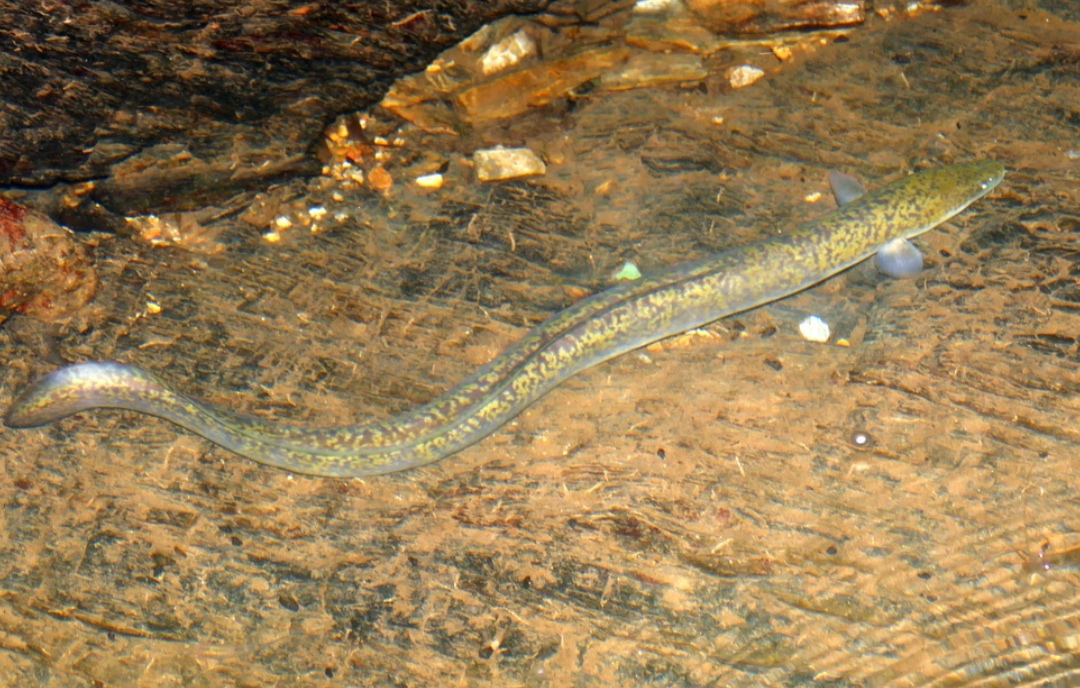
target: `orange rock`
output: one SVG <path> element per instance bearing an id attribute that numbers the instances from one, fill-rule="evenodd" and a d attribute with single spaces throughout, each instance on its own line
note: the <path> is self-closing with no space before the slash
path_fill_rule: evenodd
<path id="1" fill-rule="evenodd" d="M 547 61 L 527 68 L 506 72 L 500 72 L 498 77 L 463 90 L 455 96 L 455 103 L 473 120 L 486 120 L 510 117 L 524 112 L 531 107 L 545 104 L 568 93 L 574 88 L 597 77 L 608 69 L 623 62 L 628 58 L 629 50 L 624 47 L 604 47 L 583 51 L 565 58 Z"/>
<path id="2" fill-rule="evenodd" d="M 377 166 L 368 172 L 367 176 L 368 182 L 374 189 L 381 191 L 387 191 L 393 186 L 393 179 L 389 172 L 381 166 Z"/>
<path id="3" fill-rule="evenodd" d="M 44 321 L 53 321 L 71 314 L 87 303 L 96 294 L 97 278 L 93 264 L 86 251 L 70 232 L 43 215 L 0 196 L 0 322 L 12 312 L 22 313 Z"/>

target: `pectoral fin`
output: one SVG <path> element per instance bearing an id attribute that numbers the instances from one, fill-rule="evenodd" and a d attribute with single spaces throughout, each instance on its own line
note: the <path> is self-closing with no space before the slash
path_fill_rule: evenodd
<path id="1" fill-rule="evenodd" d="M 895 278 L 908 278 L 916 276 L 922 269 L 923 259 L 918 249 L 908 239 L 894 239 L 881 247 L 875 256 L 875 265 L 880 272 Z M 830 170 L 828 174 L 831 189 L 838 205 L 843 205 L 852 201 L 866 193 L 865 187 L 854 177 L 835 170 Z"/>
<path id="2" fill-rule="evenodd" d="M 909 240 L 901 238 L 887 242 L 879 249 L 875 256 L 875 265 L 880 272 L 895 278 L 909 278 L 918 275 L 923 266 L 923 259 L 921 253 Z"/>

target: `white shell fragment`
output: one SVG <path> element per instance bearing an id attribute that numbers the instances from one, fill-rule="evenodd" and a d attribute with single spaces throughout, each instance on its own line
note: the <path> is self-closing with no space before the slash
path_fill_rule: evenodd
<path id="1" fill-rule="evenodd" d="M 443 184 L 444 179 L 443 174 L 437 172 L 421 175 L 416 177 L 415 181 L 418 186 L 429 189 L 439 189 Z"/>
<path id="2" fill-rule="evenodd" d="M 612 276 L 612 282 L 632 281 L 641 278 L 641 272 L 632 261 L 625 261 L 622 265 Z"/>
<path id="3" fill-rule="evenodd" d="M 822 319 L 814 314 L 804 319 L 799 325 L 800 332 L 804 339 L 810 341 L 823 343 L 828 341 L 831 335 L 830 329 L 827 323 Z"/>
<path id="4" fill-rule="evenodd" d="M 751 65 L 741 65 L 730 70 L 727 75 L 732 88 L 742 88 L 755 82 L 764 76 L 764 71 Z"/>
<path id="5" fill-rule="evenodd" d="M 527 148 L 504 148 L 500 146 L 493 149 L 476 150 L 473 155 L 473 161 L 477 176 L 482 181 L 493 181 L 545 174 L 546 167 L 541 159 L 534 152 Z"/>
<path id="6" fill-rule="evenodd" d="M 524 30 L 520 30 L 503 39 L 489 48 L 480 61 L 481 69 L 484 75 L 489 75 L 516 64 L 526 57 L 535 54 L 537 49 L 534 41 Z"/>

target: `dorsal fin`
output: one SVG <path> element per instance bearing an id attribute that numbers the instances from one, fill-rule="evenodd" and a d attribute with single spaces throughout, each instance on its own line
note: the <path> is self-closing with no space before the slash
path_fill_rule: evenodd
<path id="1" fill-rule="evenodd" d="M 831 189 L 835 199 L 838 205 L 844 205 L 852 201 L 866 193 L 866 189 L 859 180 L 852 176 L 836 170 L 829 170 L 828 177 Z"/>

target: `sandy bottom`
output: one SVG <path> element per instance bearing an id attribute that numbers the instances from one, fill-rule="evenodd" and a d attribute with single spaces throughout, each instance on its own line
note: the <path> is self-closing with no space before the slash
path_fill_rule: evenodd
<path id="1" fill-rule="evenodd" d="M 929 266 L 917 280 L 890 281 L 861 266 L 803 295 L 596 367 L 560 387 L 482 443 L 428 468 L 363 480 L 313 479 L 259 466 L 159 420 L 115 412 L 87 414 L 41 430 L 0 432 L 0 674 L 14 685 L 70 686 L 573 685 L 1067 685 L 1080 671 L 1080 428 L 1079 160 L 1076 25 L 977 6 L 871 25 L 742 92 L 633 91 L 587 99 L 568 115 L 526 118 L 519 136 L 539 147 L 561 146 L 564 160 L 541 179 L 486 186 L 464 181 L 437 194 L 357 195 L 357 222 L 315 235 L 297 231 L 273 245 L 237 232 L 226 252 L 207 258 L 112 238 L 95 250 L 103 285 L 83 330 L 49 338 L 25 323 L 0 330 L 0 407 L 57 354 L 65 360 L 118 359 L 141 364 L 196 395 L 264 417 L 326 425 L 390 415 L 436 395 L 631 258 L 644 268 L 675 263 L 768 234 L 830 209 L 824 171 L 838 166 L 876 187 L 906 167 L 988 156 L 1004 160 L 1010 175 L 993 195 L 920 240 Z M 796 325 L 809 312 L 826 317 L 850 346 L 805 342 Z"/>

